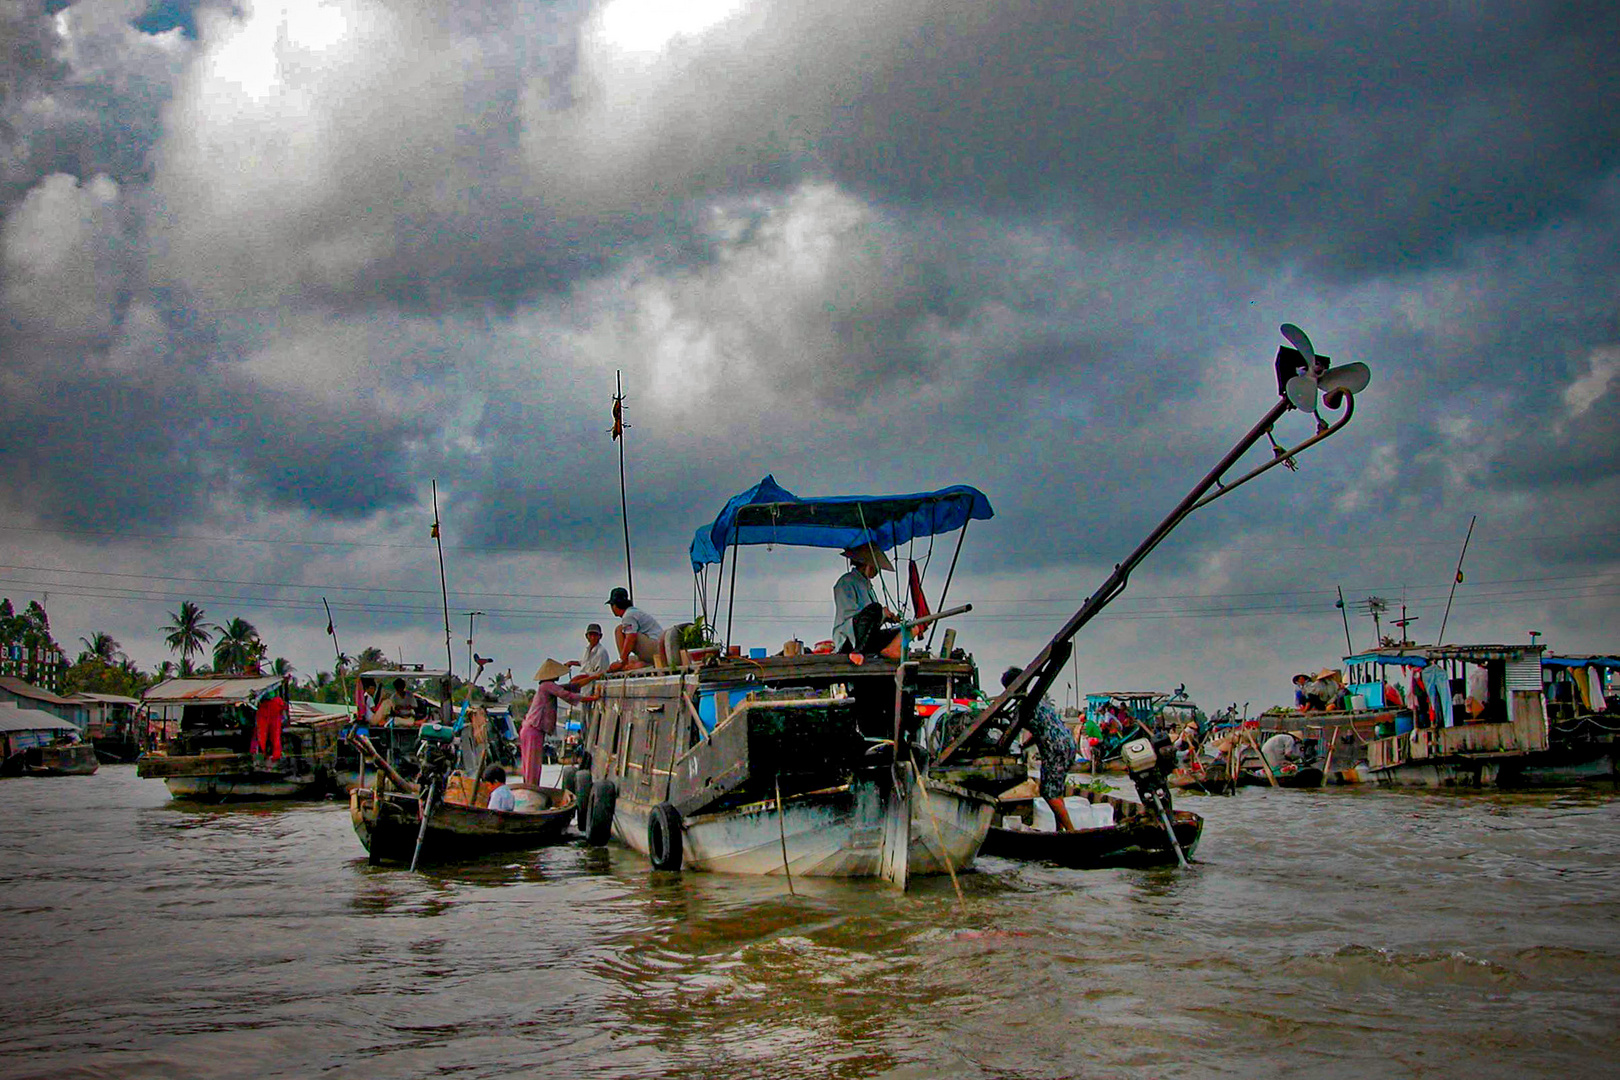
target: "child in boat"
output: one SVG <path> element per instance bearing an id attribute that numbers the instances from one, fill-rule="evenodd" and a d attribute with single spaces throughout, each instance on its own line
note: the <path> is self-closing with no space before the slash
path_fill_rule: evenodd
<path id="1" fill-rule="evenodd" d="M 516 810 L 516 801 L 514 792 L 506 783 L 507 777 L 504 768 L 499 764 L 488 766 L 483 775 L 483 781 L 496 785 L 490 790 L 487 806 L 492 810 L 511 812 Z"/>

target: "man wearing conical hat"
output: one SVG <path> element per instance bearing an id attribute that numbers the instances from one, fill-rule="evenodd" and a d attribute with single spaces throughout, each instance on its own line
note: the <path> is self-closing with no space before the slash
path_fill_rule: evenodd
<path id="1" fill-rule="evenodd" d="M 834 645 L 839 652 L 847 654 L 876 653 L 890 659 L 900 659 L 901 637 L 898 628 L 882 625 L 895 619 L 894 613 L 878 602 L 871 583 L 881 569 L 892 570 L 893 565 L 886 555 L 870 541 L 844 550 L 842 554 L 852 566 L 835 584 L 833 591 L 835 606 Z"/>

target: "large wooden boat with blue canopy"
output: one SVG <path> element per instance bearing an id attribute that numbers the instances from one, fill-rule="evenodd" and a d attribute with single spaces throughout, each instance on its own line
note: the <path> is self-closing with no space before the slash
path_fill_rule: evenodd
<path id="1" fill-rule="evenodd" d="M 600 697 L 588 706 L 582 767 L 573 778 L 588 839 L 600 843 L 613 836 L 648 856 L 655 868 L 882 878 L 903 887 L 911 874 L 953 872 L 971 865 L 992 824 L 999 794 L 1024 778 L 1024 766 L 1008 752 L 1071 655 L 1075 636 L 1126 588 L 1130 573 L 1191 513 L 1282 464 L 1297 468 L 1297 455 L 1345 428 L 1371 375 L 1364 363 L 1333 366 L 1299 327 L 1286 323 L 1275 363 L 1278 399 L 991 701 L 984 702 L 972 656 L 953 648 L 949 630 L 937 654 L 913 638 L 914 630 L 970 608 L 945 608 L 955 554 L 933 615 L 902 612 L 899 659 L 836 654 L 707 657 L 701 664 L 618 672 L 599 681 Z M 714 522 L 699 529 L 689 549 L 701 615 L 711 627 L 729 562 L 733 597 L 740 546 L 776 544 L 848 550 L 869 545 L 884 552 L 959 529 L 957 555 L 969 522 L 994 515 L 984 494 L 966 485 L 898 496 L 796 497 L 769 477 L 731 499 Z M 1184 863 L 1166 780 L 1175 757 L 1168 740 L 1133 739 L 1122 749 L 1139 798 L 1161 825 L 1178 862 Z M 1296 410 L 1314 419 L 1314 432 L 1289 448 L 1272 434 L 1279 419 Z M 1227 476 L 1264 439 L 1272 453 L 1234 479 Z M 707 570 L 721 568 L 711 594 Z"/>
<path id="2" fill-rule="evenodd" d="M 931 747 L 939 745 L 951 720 L 981 696 L 973 657 L 950 647 L 931 652 L 917 632 L 964 606 L 902 621 L 903 659 L 808 652 L 759 657 L 712 655 L 693 662 L 610 674 L 595 684 L 602 698 L 587 705 L 583 734 L 585 758 L 573 781 L 588 838 L 600 843 L 611 837 L 648 856 L 654 867 L 790 876 L 879 877 L 903 887 L 910 875 L 955 872 L 971 865 L 991 824 L 998 793 L 1024 778 L 1023 764 L 1006 752 L 969 753 L 950 769 L 924 770 Z M 891 552 L 918 539 L 965 531 L 969 522 L 993 517 L 985 494 L 967 485 L 908 495 L 799 498 L 768 477 L 730 500 L 715 521 L 699 529 L 689 549 L 705 624 L 713 626 L 721 614 L 710 606 L 709 573 L 718 566 L 717 587 L 730 566 L 734 591 L 738 547 L 771 544 L 842 550 L 867 543 Z"/>

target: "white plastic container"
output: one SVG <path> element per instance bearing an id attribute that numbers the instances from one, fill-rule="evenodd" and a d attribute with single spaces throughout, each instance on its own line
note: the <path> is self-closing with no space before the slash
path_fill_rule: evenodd
<path id="1" fill-rule="evenodd" d="M 1105 803 L 1092 804 L 1082 796 L 1068 796 L 1064 801 L 1071 822 L 1077 830 L 1106 827 L 1114 824 L 1114 811 L 1112 805 Z M 1056 832 L 1056 822 L 1054 814 L 1043 798 L 1036 798 L 1033 803 L 1033 826 L 1037 831 Z"/>

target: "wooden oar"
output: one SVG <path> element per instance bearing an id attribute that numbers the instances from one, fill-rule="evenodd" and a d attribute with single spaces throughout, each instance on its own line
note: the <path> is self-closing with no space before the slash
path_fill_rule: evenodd
<path id="1" fill-rule="evenodd" d="M 1326 787 L 1340 728 L 1335 726 L 1330 739 L 1328 751 L 1322 771 L 1322 780 L 1320 786 Z"/>
<path id="2" fill-rule="evenodd" d="M 369 757 L 388 780 L 405 793 L 414 793 L 418 790 L 416 785 L 404 779 L 384 758 L 367 736 L 359 735 L 350 735 L 350 741 L 359 748 L 364 755 Z"/>
<path id="3" fill-rule="evenodd" d="M 1279 788 L 1280 784 L 1273 770 L 1260 747 L 1256 735 L 1251 731 L 1247 733 L 1249 744 L 1255 749 L 1264 770 L 1274 788 Z"/>

